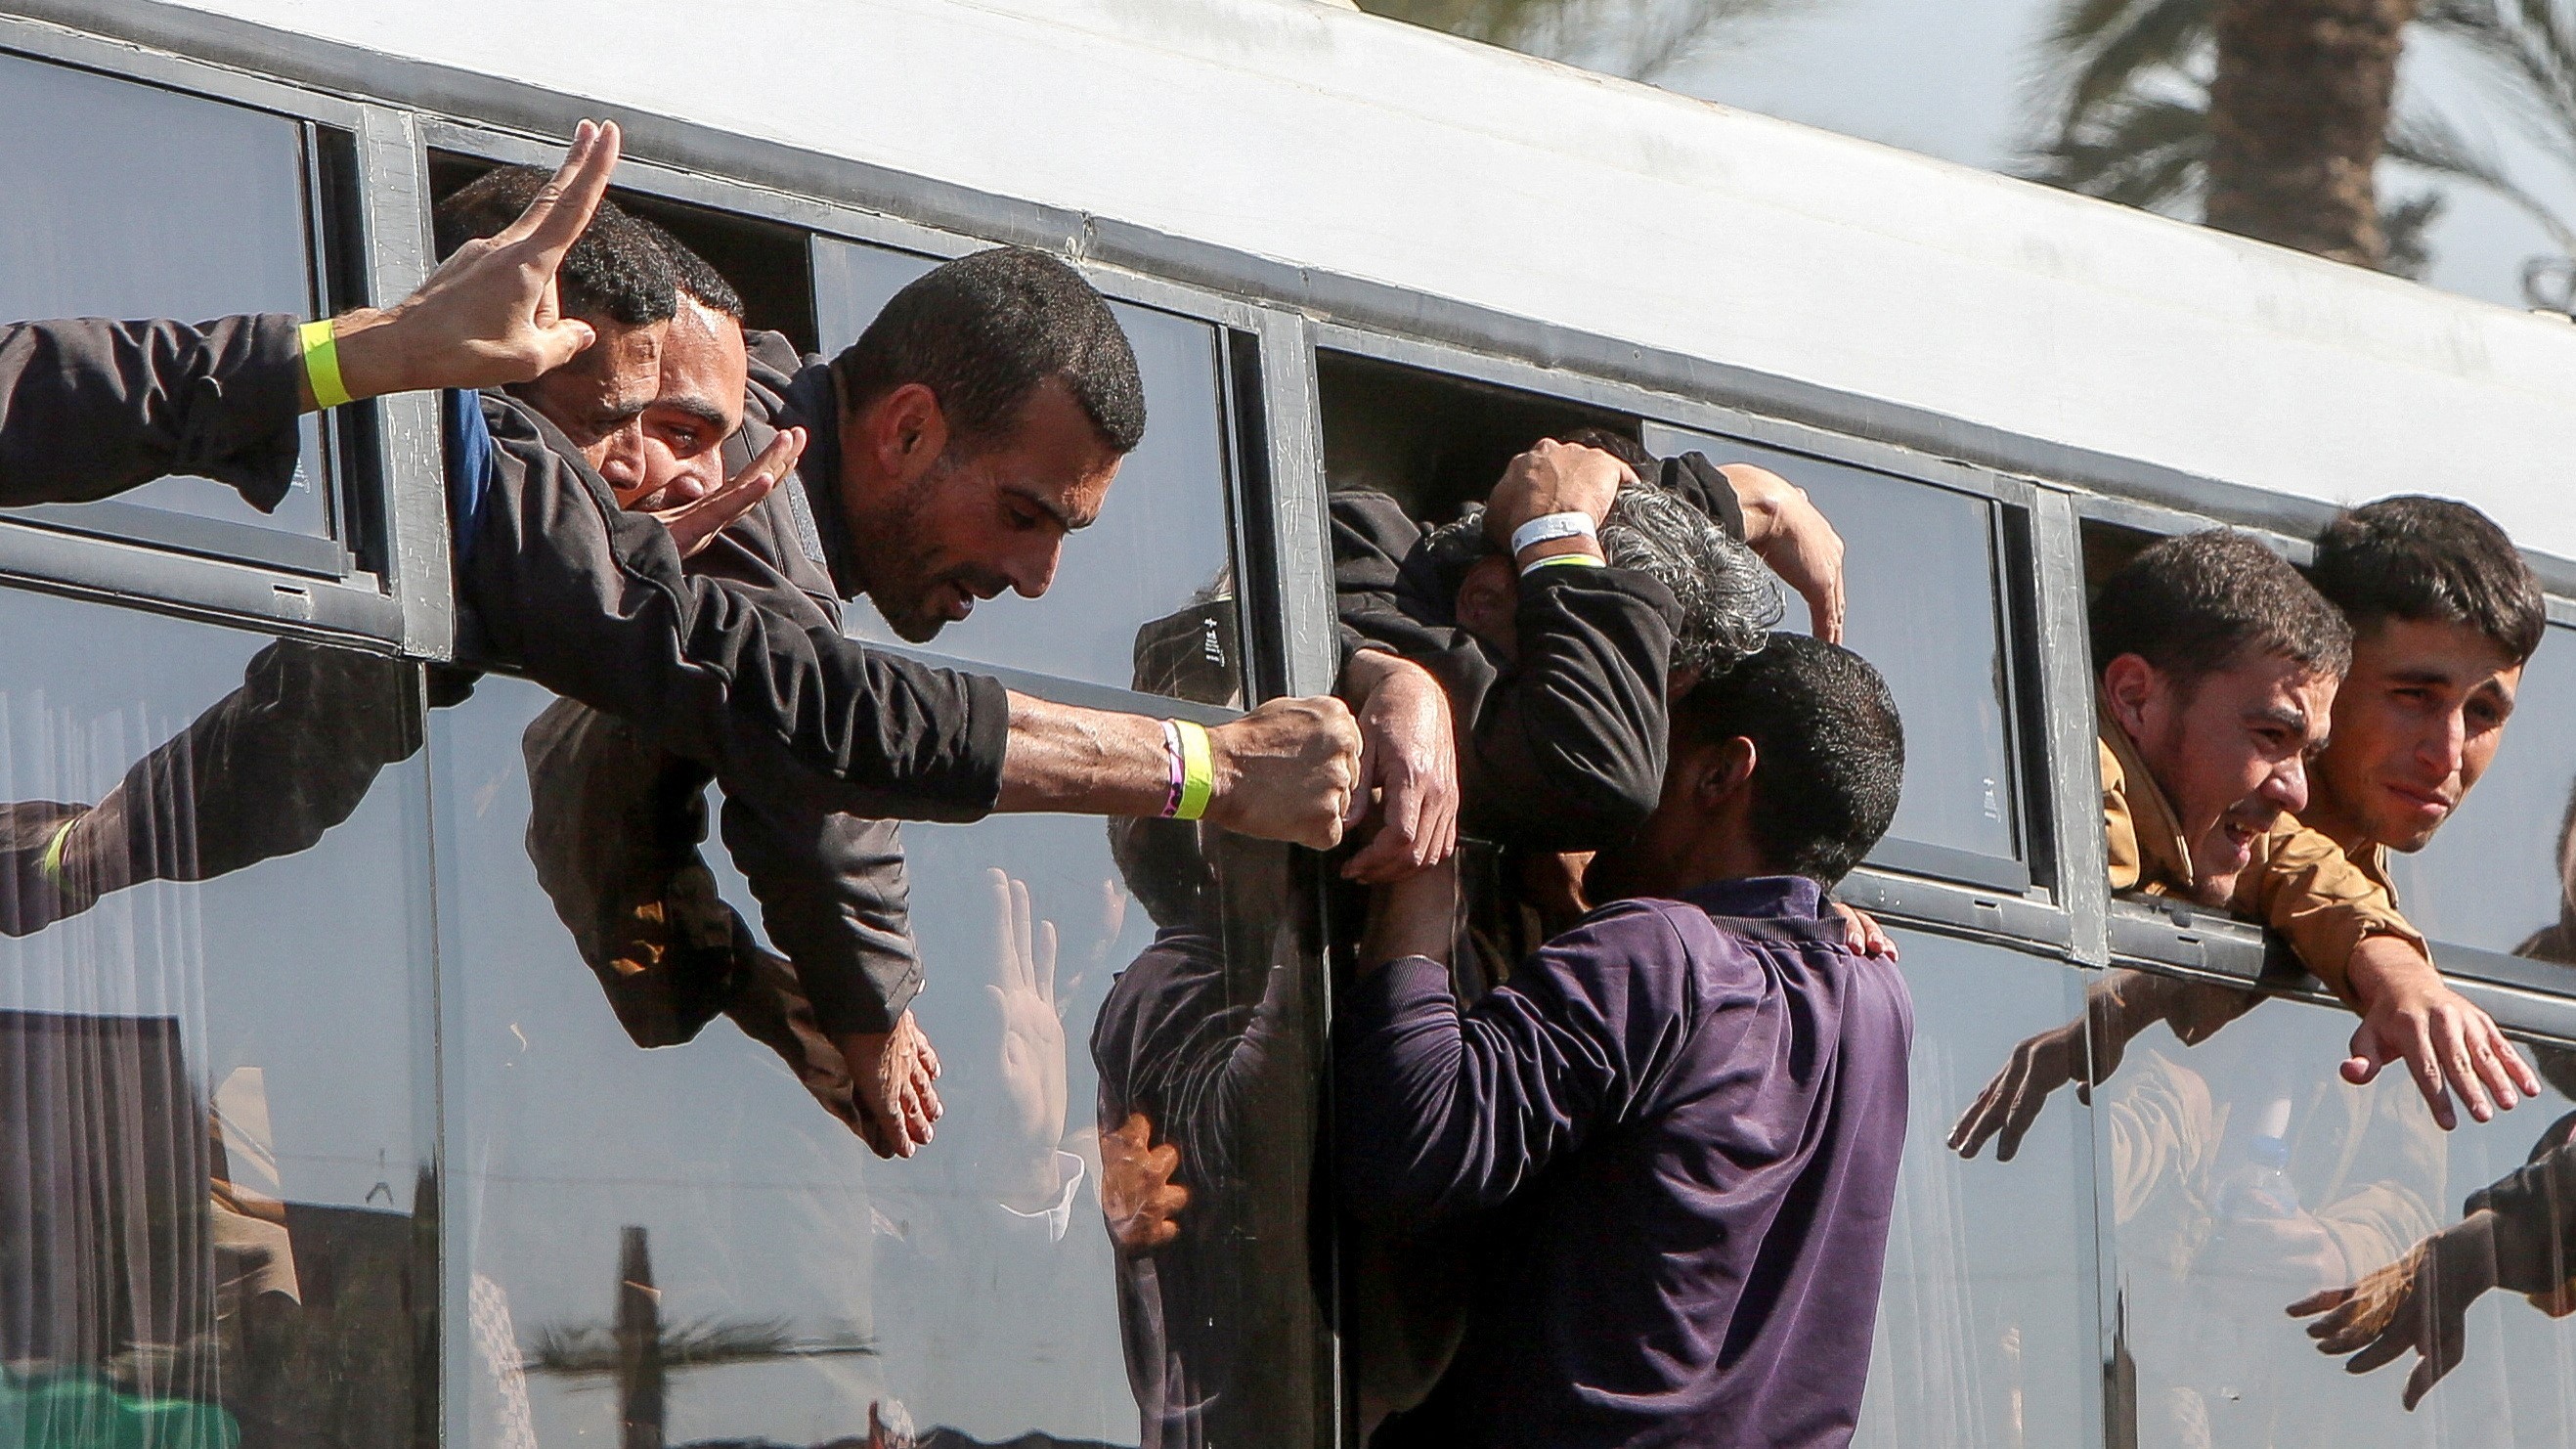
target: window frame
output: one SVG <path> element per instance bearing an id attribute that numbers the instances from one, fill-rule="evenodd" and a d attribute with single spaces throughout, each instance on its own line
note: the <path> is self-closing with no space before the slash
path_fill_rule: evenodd
<path id="1" fill-rule="evenodd" d="M 1906 841 L 1887 842 L 1837 893 L 1855 906 L 2000 941 L 2021 941 L 2066 948 L 2073 938 L 2061 883 L 2066 855 L 2056 824 L 2065 808 L 2048 785 L 2045 749 L 2059 731 L 2051 720 L 2047 641 L 2056 636 L 2039 604 L 2054 595 L 2032 583 L 2045 530 L 2040 519 L 2052 490 L 2030 478 L 1752 411 L 1732 401 L 1669 393 L 1461 347 L 1334 322 L 1309 322 L 1312 347 L 1635 416 L 1644 422 L 1739 439 L 1749 444 L 1864 469 L 1899 481 L 1973 496 L 1993 504 L 1999 636 L 2006 672 L 2005 716 L 2014 735 L 2010 752 L 2022 857 L 2012 861 Z"/>
<path id="2" fill-rule="evenodd" d="M 451 645 L 441 587 L 426 594 L 412 584 L 445 575 L 444 496 L 416 497 L 423 482 L 438 488 L 435 452 L 419 457 L 415 442 L 435 443 L 433 407 L 423 400 L 396 397 L 336 409 L 322 423 L 332 458 L 334 536 L 323 539 L 107 502 L 87 506 L 86 516 L 41 512 L 0 517 L 0 577 L 69 593 L 160 605 L 214 619 L 393 643 L 412 653 L 443 658 Z M 425 248 L 412 210 L 398 204 L 417 189 L 405 114 L 177 57 L 109 43 L 38 21 L 0 16 L 0 54 L 285 117 L 303 130 L 309 237 L 323 316 L 401 295 L 417 283 Z"/>

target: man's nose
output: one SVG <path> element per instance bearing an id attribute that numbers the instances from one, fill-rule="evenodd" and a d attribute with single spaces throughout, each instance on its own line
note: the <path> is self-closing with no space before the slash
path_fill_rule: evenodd
<path id="1" fill-rule="evenodd" d="M 2260 794 L 2282 811 L 2294 815 L 2304 812 L 2308 805 L 2309 790 L 2304 757 L 2294 757 L 2275 769 Z"/>
<path id="2" fill-rule="evenodd" d="M 609 435 L 605 440 L 599 471 L 602 477 L 612 488 L 629 489 L 640 487 L 646 481 L 646 459 L 641 427 L 630 422 Z"/>
<path id="3" fill-rule="evenodd" d="M 2464 709 L 2454 708 L 2443 713 L 2435 727 L 2429 731 L 2419 747 L 2419 757 L 2446 780 L 2463 768 L 2465 756 L 2466 725 Z"/>
<path id="4" fill-rule="evenodd" d="M 1032 599 L 1042 596 L 1050 587 L 1060 562 L 1062 544 L 1060 539 L 1050 538 L 1022 552 L 1013 559 L 1007 570 L 1014 591 L 1022 597 Z"/>

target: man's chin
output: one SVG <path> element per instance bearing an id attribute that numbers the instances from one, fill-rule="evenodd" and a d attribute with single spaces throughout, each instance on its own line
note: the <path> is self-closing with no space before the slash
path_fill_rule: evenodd
<path id="1" fill-rule="evenodd" d="M 886 621 L 893 632 L 903 641 L 914 644 L 929 643 L 949 622 L 945 618 L 908 612 L 901 615 L 885 615 Z"/>

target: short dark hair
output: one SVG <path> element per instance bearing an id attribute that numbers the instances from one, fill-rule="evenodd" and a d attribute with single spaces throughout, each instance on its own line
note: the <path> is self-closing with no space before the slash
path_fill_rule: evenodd
<path id="1" fill-rule="evenodd" d="M 2120 655 L 2136 654 L 2187 689 L 2251 653 L 2279 654 L 2318 674 L 2340 677 L 2349 669 L 2352 633 L 2343 616 L 2287 562 L 2248 533 L 2220 528 L 2163 540 L 2143 550 L 2104 581 L 2092 604 L 2090 630 L 2094 667 L 2097 673 Z"/>
<path id="2" fill-rule="evenodd" d="M 1756 844 L 1771 867 L 1833 887 L 1874 848 L 1892 821 L 1902 791 L 1904 735 L 1898 709 L 1880 673 L 1856 653 L 1802 634 L 1774 631 L 1763 648 L 1734 666 L 1699 682 L 1673 711 L 1675 733 L 1703 745 L 1743 736 L 1755 747 L 1751 824 Z"/>
<path id="3" fill-rule="evenodd" d="M 738 322 L 743 319 L 744 305 L 737 291 L 719 271 L 665 228 L 648 218 L 634 217 L 633 222 L 661 248 L 670 266 L 674 284 L 678 291 L 706 307 Z"/>
<path id="4" fill-rule="evenodd" d="M 603 318 L 627 326 L 643 326 L 670 319 L 677 308 L 672 266 L 662 247 L 629 215 L 604 197 L 588 226 L 566 254 L 558 272 L 561 301 L 567 314 Z M 551 178 L 551 173 L 535 166 L 508 166 L 491 171 L 440 201 L 434 211 L 436 241 L 441 257 L 450 254 L 469 240 L 494 236 L 514 222 Z"/>
<path id="5" fill-rule="evenodd" d="M 1013 427 L 1033 390 L 1051 378 L 1065 383 L 1105 443 L 1121 455 L 1135 450 L 1147 425 L 1143 388 L 1132 346 L 1104 299 L 1069 264 L 1034 249 L 1005 246 L 947 262 L 905 286 L 831 366 L 847 407 L 858 409 L 911 382 L 926 385 L 936 397 L 954 435 L 971 442 L 1002 437 Z"/>
<path id="6" fill-rule="evenodd" d="M 2366 634 L 2390 619 L 2466 626 L 2490 640 L 2515 663 L 2526 662 L 2540 646 L 2548 622 L 2539 582 L 2502 529 L 2480 511 L 2462 502 L 2417 495 L 2385 498 L 2344 512 L 2320 536 L 2310 577 L 2318 590 L 2342 611 L 2357 634 Z"/>

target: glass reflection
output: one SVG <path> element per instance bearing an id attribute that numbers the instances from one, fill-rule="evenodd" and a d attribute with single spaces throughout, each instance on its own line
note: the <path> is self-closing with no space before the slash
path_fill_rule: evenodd
<path id="1" fill-rule="evenodd" d="M 1223 480 L 1230 475 L 1216 329 L 1202 322 L 1114 300 L 1111 308 L 1134 346 L 1150 419 L 1143 441 L 1123 464 L 1095 524 L 1067 538 L 1054 584 L 1040 601 L 1007 594 L 978 605 L 972 617 L 943 629 L 931 647 L 943 656 L 1124 689 L 1131 684 L 1130 638 L 1137 629 L 1198 597 L 1230 592 L 1231 532 Z M 817 312 L 826 356 L 854 341 L 896 291 L 935 265 L 934 260 L 819 236 L 814 243 Z M 854 635 L 882 643 L 899 643 L 872 607 L 849 610 L 845 625 Z M 1242 661 L 1229 655 L 1225 666 L 1239 684 Z M 1241 633 L 1229 617 L 1228 640 Z"/>
<path id="2" fill-rule="evenodd" d="M 414 1377 L 437 1305 L 422 1220 L 430 1183 L 412 1067 L 427 960 L 424 771 L 401 765 L 419 742 L 417 695 L 405 670 L 380 657 L 22 593 L 0 595 L 16 654 L 0 702 L 0 828 L 10 851 L 0 910 L 0 1326 L 0 1419 L 17 1442 L 248 1445 L 415 1442 L 427 1426 L 428 1386 Z"/>
<path id="3" fill-rule="evenodd" d="M 1748 462 L 1773 470 L 1807 491 L 1845 540 L 1846 644 L 1881 668 L 1907 722 L 1912 770 L 1889 837 L 2010 860 L 2019 856 L 2007 710 L 1993 504 L 1981 498 L 1839 463 L 1659 424 L 1647 425 L 1646 443 L 1658 456 L 1697 450 L 1720 462 Z M 1803 599 L 1784 589 L 1789 612 L 1783 628 L 1804 632 L 1811 626 Z"/>
<path id="4" fill-rule="evenodd" d="M 2080 995 L 2081 973 L 2038 957 L 1924 933 L 1899 931 L 1900 958 L 1916 1013 L 1909 1123 L 1868 1385 L 1855 1444 L 1952 1449 L 2016 1449 L 2087 1442 L 2100 1383 L 2094 1323 L 2091 1122 L 2081 1114 L 2061 1114 L 2019 1140 L 2010 1166 L 1962 1160 L 1943 1150 L 1947 1104 L 1962 1101 L 2017 1038 L 2068 1016 Z"/>
<path id="5" fill-rule="evenodd" d="M 316 311 L 303 127 L 292 119 L 18 57 L 0 54 L 0 193 L 11 200 L 0 212 L 0 318 L 112 317 L 197 319 L 263 311 L 309 317 Z M 307 417 L 298 480 L 274 514 L 261 514 L 227 486 L 196 478 L 161 479 L 120 496 L 120 503 L 321 536 L 332 533 L 327 487 L 315 486 L 323 458 L 317 421 Z"/>
<path id="6" fill-rule="evenodd" d="M 467 705 L 432 718 L 443 878 L 456 1288 L 475 1320 L 448 1350 L 470 1441 L 514 1445 L 648 1426 L 658 1441 L 1133 1443 L 1230 1443 L 1252 1423 L 1266 1440 L 1315 1421 L 1317 1332 L 1304 1226 L 1312 1026 L 1298 985 L 1312 968 L 1289 929 L 1284 851 L 1227 845 L 1208 859 L 1103 834 L 1099 821 L 1034 816 L 905 831 L 911 920 L 929 986 L 912 1006 L 942 1057 L 945 1113 L 928 1148 L 911 1161 L 878 1161 L 741 995 L 741 958 L 772 962 L 768 999 L 795 1012 L 799 979 L 725 900 L 744 886 L 721 852 L 696 867 L 711 883 L 703 914 L 675 913 L 661 952 L 566 939 L 613 890 L 565 891 L 564 872 L 635 870 L 621 840 L 593 838 L 579 791 L 547 770 L 550 701 L 532 686 L 493 679 Z M 650 1271 L 649 1315 L 625 1288 Z M 1089 1052 L 1068 1041 L 1098 1017 Z M 634 1049 L 695 1038 L 686 1051 Z"/>

